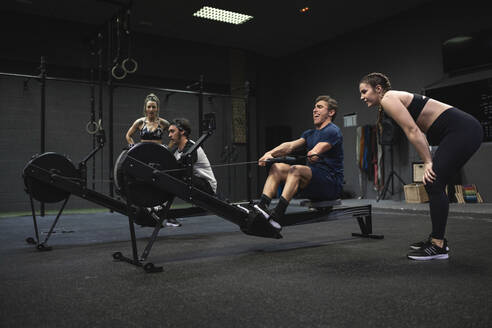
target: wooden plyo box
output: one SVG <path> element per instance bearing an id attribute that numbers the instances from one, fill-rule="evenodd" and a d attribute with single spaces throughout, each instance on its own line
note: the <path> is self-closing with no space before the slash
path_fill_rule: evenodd
<path id="1" fill-rule="evenodd" d="M 407 203 L 424 203 L 429 201 L 429 198 L 427 193 L 423 184 L 419 183 L 413 183 L 404 186 L 405 199 Z"/>

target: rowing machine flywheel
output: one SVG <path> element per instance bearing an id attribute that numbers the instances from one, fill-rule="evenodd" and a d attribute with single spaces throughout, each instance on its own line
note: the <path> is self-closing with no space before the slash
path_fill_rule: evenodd
<path id="1" fill-rule="evenodd" d="M 160 144 L 149 142 L 144 142 L 135 145 L 128 150 L 121 153 L 115 163 L 114 170 L 115 184 L 119 193 L 123 198 L 128 199 L 135 205 L 145 207 L 151 207 L 160 205 L 171 199 L 173 195 L 162 190 L 157 187 L 147 183 L 138 177 L 129 175 L 124 169 L 124 164 L 130 157 L 158 170 L 171 170 L 180 168 L 172 153 L 164 146 Z M 171 174 L 177 176 L 179 172 L 175 172 Z"/>
<path id="2" fill-rule="evenodd" d="M 48 152 L 33 157 L 24 168 L 23 173 L 24 182 L 27 189 L 31 194 L 33 198 L 41 202 L 49 203 L 53 203 L 61 201 L 67 198 L 70 193 L 59 189 L 47 183 L 36 178 L 32 173 L 36 170 L 40 170 L 65 177 L 69 179 L 78 178 L 78 173 L 73 163 L 66 157 L 57 153 L 52 152 Z"/>

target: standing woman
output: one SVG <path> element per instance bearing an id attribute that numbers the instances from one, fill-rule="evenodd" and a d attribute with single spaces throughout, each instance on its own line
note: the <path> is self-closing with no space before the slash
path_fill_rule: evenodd
<path id="1" fill-rule="evenodd" d="M 127 132 L 125 138 L 131 148 L 135 143 L 132 137 L 138 129 L 140 136 L 140 142 L 153 142 L 162 144 L 162 139 L 166 132 L 169 126 L 169 121 L 159 117 L 159 99 L 155 94 L 151 93 L 145 97 L 143 109 L 143 113 L 144 117 L 138 118 L 132 125 Z M 135 222 L 140 225 L 153 227 L 157 222 L 148 214 L 151 210 L 150 208 L 144 209 L 145 208 L 140 208 Z M 180 224 L 176 222 L 173 226 L 179 226 Z M 165 224 L 169 225 L 171 224 L 167 223 Z"/>
<path id="2" fill-rule="evenodd" d="M 416 149 L 419 155 L 424 162 L 424 171 L 423 182 L 429 196 L 430 214 L 432 222 L 432 232 L 427 240 L 409 245 L 412 250 L 407 256 L 411 259 L 418 260 L 445 259 L 449 257 L 448 252 L 447 241 L 444 237 L 449 208 L 449 203 L 445 188 L 450 179 L 456 174 L 479 148 L 483 139 L 483 129 L 479 122 L 472 116 L 452 106 L 424 96 L 403 91 L 391 90 L 390 80 L 382 73 L 371 73 L 362 78 L 359 85 L 360 97 L 369 106 L 379 106 L 379 119 L 383 111 L 395 120 L 405 133 L 409 141 Z M 432 159 L 428 144 L 440 146 Z"/>
<path id="3" fill-rule="evenodd" d="M 144 108 L 143 112 L 144 116 L 136 120 L 129 129 L 126 134 L 126 139 L 130 147 L 133 146 L 135 143 L 132 137 L 134 133 L 138 130 L 140 135 L 140 142 L 154 142 L 162 144 L 162 138 L 169 126 L 169 121 L 159 117 L 159 98 L 154 94 L 152 93 L 147 95 L 144 101 Z"/>

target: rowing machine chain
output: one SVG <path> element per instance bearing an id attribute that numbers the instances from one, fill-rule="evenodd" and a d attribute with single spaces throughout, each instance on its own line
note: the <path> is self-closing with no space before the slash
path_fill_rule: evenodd
<path id="1" fill-rule="evenodd" d="M 191 157 L 191 153 L 184 162 L 185 167 L 175 169 L 163 170 L 159 170 L 160 173 L 170 173 L 174 172 L 189 171 L 186 179 L 190 192 L 189 199 L 192 199 L 191 193 L 192 185 L 192 179 L 193 167 Z M 221 167 L 235 166 L 240 165 L 245 165 L 258 163 L 258 161 L 252 161 L 248 162 L 243 162 L 233 163 L 219 164 L 211 165 L 212 168 Z M 83 182 L 83 179 L 74 177 L 67 177 L 59 175 L 60 178 L 67 180 L 79 182 Z M 38 169 L 51 174 L 57 173 L 51 169 L 46 169 L 34 164 L 29 164 Z M 132 156 L 128 155 L 128 157 L 134 160 L 140 164 L 150 168 L 155 169 L 155 168 L 148 164 L 139 160 Z M 301 159 L 315 156 L 319 156 L 315 154 L 313 155 L 293 157 L 291 158 L 295 159 Z M 268 162 L 275 163 L 270 160 L 266 160 L 265 162 L 270 163 Z M 276 158 L 279 160 L 276 162 L 281 162 L 281 158 Z M 103 181 L 110 181 L 108 180 L 100 180 Z"/>

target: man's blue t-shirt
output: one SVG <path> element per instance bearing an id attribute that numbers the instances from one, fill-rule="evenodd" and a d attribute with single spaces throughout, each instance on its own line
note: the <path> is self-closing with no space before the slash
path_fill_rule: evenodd
<path id="1" fill-rule="evenodd" d="M 305 131 L 301 136 L 301 138 L 305 139 L 308 153 L 318 142 L 328 142 L 332 147 L 331 149 L 319 155 L 319 160 L 313 163 L 308 162 L 308 166 L 320 168 L 328 172 L 334 176 L 339 183 L 343 183 L 343 161 L 344 157 L 343 152 L 343 136 L 339 127 L 333 123 L 330 123 L 320 130 L 312 129 Z"/>

